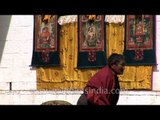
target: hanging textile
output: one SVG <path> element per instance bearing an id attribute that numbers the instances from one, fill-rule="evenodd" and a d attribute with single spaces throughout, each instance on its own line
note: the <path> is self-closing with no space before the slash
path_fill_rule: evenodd
<path id="1" fill-rule="evenodd" d="M 105 22 L 109 23 L 122 24 L 124 23 L 125 19 L 125 15 L 105 15 Z"/>
<path id="2" fill-rule="evenodd" d="M 60 63 L 59 53 L 58 46 L 59 33 L 57 21 L 58 17 L 57 15 L 35 15 L 34 34 L 34 45 L 32 61 L 31 66 L 58 66 Z"/>
<path id="3" fill-rule="evenodd" d="M 126 18 L 126 34 L 124 55 L 126 56 L 126 64 L 129 65 L 154 65 L 156 64 L 155 53 L 155 28 L 154 24 L 155 20 L 153 15 L 127 15 Z"/>
<path id="4" fill-rule="evenodd" d="M 77 69 L 77 65 L 78 47 L 78 31 L 77 33 L 78 24 L 76 23 L 68 23 L 70 24 L 65 24 L 60 27 L 60 38 L 59 42 L 60 60 L 61 67 L 40 67 L 36 68 L 37 88 L 39 90 L 83 90 L 87 82 L 99 69 Z"/>
<path id="5" fill-rule="evenodd" d="M 59 25 L 63 25 L 71 23 L 77 23 L 77 17 L 78 19 L 77 15 L 63 15 L 65 16 L 60 16 L 58 20 Z"/>
<path id="6" fill-rule="evenodd" d="M 99 69 L 99 68 L 95 69 L 89 68 L 91 69 L 77 69 L 78 51 L 78 33 L 77 31 L 78 23 L 68 23 L 70 24 L 65 24 L 61 26 L 60 31 L 60 41 L 59 45 L 60 53 L 61 67 L 40 67 L 36 68 L 37 88 L 39 90 L 83 90 L 87 82 Z M 119 76 L 120 84 L 122 91 L 123 89 L 136 90 L 143 90 L 141 89 L 147 90 L 151 90 L 152 84 L 152 66 L 126 66 L 125 69 L 124 74 Z M 107 48 L 106 52 L 106 56 L 108 56 L 115 52 L 121 54 L 123 54 L 124 48 L 124 40 L 125 24 L 121 24 L 109 23 L 110 24 L 106 24 L 106 44 Z"/>
<path id="7" fill-rule="evenodd" d="M 102 67 L 106 65 L 106 55 L 105 50 L 106 52 L 105 43 L 105 28 L 104 15 L 79 15 L 78 24 L 79 33 L 78 50 L 78 62 L 77 67 L 80 68 L 95 68 Z"/>

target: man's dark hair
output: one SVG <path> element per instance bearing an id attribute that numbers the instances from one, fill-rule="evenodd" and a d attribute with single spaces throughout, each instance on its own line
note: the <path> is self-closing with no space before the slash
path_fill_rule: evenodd
<path id="1" fill-rule="evenodd" d="M 110 67 L 114 64 L 118 64 L 120 61 L 125 59 L 123 55 L 122 54 L 114 53 L 110 55 L 108 59 L 108 66 Z"/>

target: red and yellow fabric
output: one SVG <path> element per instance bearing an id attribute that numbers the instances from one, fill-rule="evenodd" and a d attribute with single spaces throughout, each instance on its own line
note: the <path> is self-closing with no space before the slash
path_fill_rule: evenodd
<path id="1" fill-rule="evenodd" d="M 86 84 L 89 79 L 99 70 L 98 68 L 90 69 L 77 69 L 78 41 L 77 23 L 69 23 L 71 24 L 66 24 L 62 26 L 61 25 L 60 34 L 60 61 L 61 67 L 41 67 L 36 69 L 37 77 L 37 89 L 40 90 L 56 90 L 54 89 L 63 90 L 80 89 L 82 90 Z M 153 66 L 126 66 L 125 69 L 124 74 L 120 76 L 119 77 L 121 89 L 151 89 L 152 67 Z M 117 24 L 111 23 L 106 25 L 106 45 L 109 47 L 106 47 L 106 56 L 108 56 L 112 53 L 114 52 L 121 53 L 123 54 L 124 48 L 124 34 L 125 30 L 124 28 L 124 24 Z"/>
<path id="2" fill-rule="evenodd" d="M 59 49 L 59 35 L 58 24 L 57 19 L 58 21 L 58 16 L 56 15 L 35 15 L 35 20 L 34 29 L 35 27 L 34 34 L 34 45 L 33 50 L 32 61 L 31 66 L 37 66 L 35 67 L 42 66 L 59 66 L 60 64 Z"/>

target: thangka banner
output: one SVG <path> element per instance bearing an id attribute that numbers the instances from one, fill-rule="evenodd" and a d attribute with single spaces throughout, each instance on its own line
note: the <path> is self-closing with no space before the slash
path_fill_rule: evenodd
<path id="1" fill-rule="evenodd" d="M 155 19 L 153 15 L 127 15 L 126 18 L 126 24 L 125 30 L 126 28 L 125 37 L 125 46 L 124 53 L 126 60 L 126 65 L 154 65 L 156 64 L 155 49 Z"/>
<path id="2" fill-rule="evenodd" d="M 56 66 L 60 64 L 59 51 L 58 45 L 59 37 L 59 27 L 57 23 L 58 16 L 56 15 L 35 15 L 34 20 L 35 20 L 34 25 L 34 42 L 33 53 L 31 66 Z"/>
<path id="3" fill-rule="evenodd" d="M 105 47 L 106 43 L 105 33 L 105 28 L 104 15 L 79 15 L 78 18 L 78 27 L 79 31 L 78 36 L 79 34 L 78 45 L 78 63 L 77 67 L 80 68 L 95 68 L 102 67 L 106 65 L 106 52 L 105 54 L 106 49 Z"/>

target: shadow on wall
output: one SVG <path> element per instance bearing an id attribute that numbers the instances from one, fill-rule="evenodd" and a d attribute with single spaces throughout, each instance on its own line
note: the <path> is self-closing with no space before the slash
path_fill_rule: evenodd
<path id="1" fill-rule="evenodd" d="M 0 15 L 0 64 L 1 62 L 2 56 L 5 44 L 7 38 L 8 30 L 9 28 L 12 15 Z"/>

